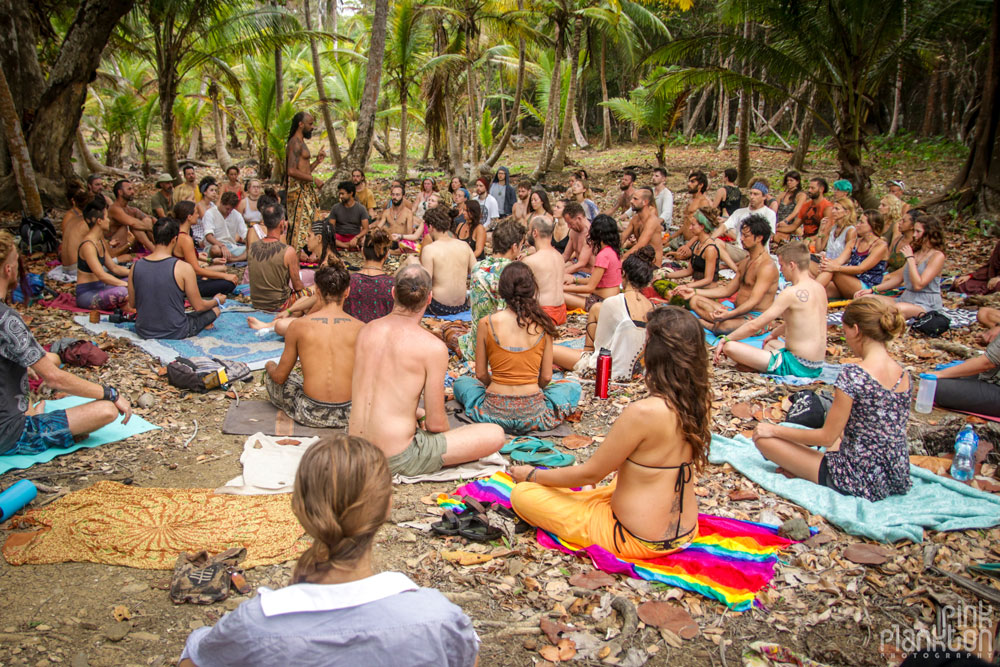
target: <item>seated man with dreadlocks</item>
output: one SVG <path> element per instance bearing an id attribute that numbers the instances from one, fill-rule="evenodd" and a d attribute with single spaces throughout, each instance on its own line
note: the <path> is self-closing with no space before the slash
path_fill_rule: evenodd
<path id="1" fill-rule="evenodd" d="M 285 346 L 279 362 L 268 361 L 264 381 L 272 403 L 286 412 L 298 423 L 312 427 L 346 428 L 350 414 L 355 341 L 363 323 L 344 312 L 343 304 L 349 290 L 350 276 L 343 264 L 337 260 L 316 270 L 318 309 L 289 323 L 285 331 Z M 302 375 L 291 371 L 301 361 Z"/>

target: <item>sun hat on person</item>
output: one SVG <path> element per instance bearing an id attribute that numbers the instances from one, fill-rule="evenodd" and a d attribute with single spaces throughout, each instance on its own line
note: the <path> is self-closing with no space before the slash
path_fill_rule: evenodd
<path id="1" fill-rule="evenodd" d="M 168 173 L 163 173 L 157 178 L 156 182 L 157 184 L 164 183 L 174 183 L 174 178 Z"/>

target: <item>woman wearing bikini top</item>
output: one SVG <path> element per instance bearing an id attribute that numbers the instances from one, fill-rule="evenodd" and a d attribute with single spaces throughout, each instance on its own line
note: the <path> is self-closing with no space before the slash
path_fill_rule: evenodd
<path id="1" fill-rule="evenodd" d="M 685 309 L 669 306 L 654 310 L 648 318 L 645 354 L 647 397 L 628 404 L 594 455 L 583 463 L 571 467 L 541 470 L 530 466 L 513 466 L 510 473 L 517 483 L 510 496 L 514 511 L 529 523 L 582 547 L 597 545 L 621 557 L 637 559 L 655 558 L 685 548 L 697 535 L 697 503 L 693 472 L 705 465 L 710 438 L 711 408 L 707 352 L 703 342 L 703 332 L 696 318 Z M 573 491 L 574 487 L 594 485 L 616 470 L 618 475 L 610 484 L 589 490 Z"/>

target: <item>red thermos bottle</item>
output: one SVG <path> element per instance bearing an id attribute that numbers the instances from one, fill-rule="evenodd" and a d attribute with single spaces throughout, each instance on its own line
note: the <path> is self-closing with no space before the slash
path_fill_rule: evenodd
<path id="1" fill-rule="evenodd" d="M 608 393 L 612 364 L 612 358 L 609 350 L 603 347 L 600 351 L 597 362 L 595 392 L 596 397 L 603 399 L 608 398 Z"/>

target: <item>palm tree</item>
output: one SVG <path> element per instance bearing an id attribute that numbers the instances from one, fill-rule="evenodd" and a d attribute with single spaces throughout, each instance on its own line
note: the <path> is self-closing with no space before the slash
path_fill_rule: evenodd
<path id="1" fill-rule="evenodd" d="M 717 66 L 683 67 L 664 74 L 656 85 L 698 88 L 718 82 L 728 89 L 762 93 L 782 101 L 792 98 L 815 117 L 815 121 L 827 128 L 836 144 L 840 175 L 853 183 L 855 196 L 865 203 L 872 169 L 863 164 L 862 153 L 867 136 L 866 123 L 881 87 L 894 76 L 897 63 L 926 38 L 960 16 L 961 0 L 938 3 L 892 0 L 878 4 L 862 0 L 830 0 L 820 3 L 779 0 L 745 3 L 740 0 L 728 0 L 722 6 L 722 16 L 730 25 L 757 24 L 767 29 L 766 37 L 754 37 L 743 31 L 724 27 L 673 41 L 654 52 L 649 61 L 674 63 L 707 52 L 731 53 L 737 61 L 753 66 L 753 73 L 745 73 Z M 815 87 L 818 104 L 809 104 L 800 94 L 803 82 Z M 905 32 L 902 21 L 904 7 L 909 12 Z M 829 109 L 832 119 L 824 114 Z"/>
<path id="2" fill-rule="evenodd" d="M 425 6 L 418 0 L 397 0 L 390 16 L 386 46 L 385 65 L 386 72 L 395 88 L 400 104 L 400 148 L 397 175 L 398 179 L 405 179 L 407 172 L 407 120 L 410 91 L 417 73 L 427 58 L 431 40 L 431 36 L 426 24 L 426 19 L 429 15 Z"/>
<path id="3" fill-rule="evenodd" d="M 659 166 L 666 167 L 665 151 L 669 135 L 675 128 L 680 118 L 680 114 L 686 102 L 689 91 L 682 91 L 678 94 L 672 94 L 662 89 L 654 90 L 644 86 L 640 86 L 631 91 L 628 98 L 613 98 L 602 104 L 620 120 L 632 124 L 640 130 L 645 130 L 657 146 L 656 158 Z M 650 79 L 654 80 L 664 75 L 663 67 L 650 73 Z"/>
<path id="4" fill-rule="evenodd" d="M 173 108 L 180 82 L 193 70 L 209 60 L 219 62 L 221 58 L 271 52 L 277 47 L 297 39 L 301 33 L 297 19 L 283 8 L 274 6 L 258 6 L 250 0 L 148 0 L 136 6 L 118 25 L 116 40 L 119 46 L 146 60 L 155 71 L 159 87 L 159 98 L 164 157 L 167 170 L 177 178 L 178 172 L 175 141 Z"/>
<path id="5" fill-rule="evenodd" d="M 342 158 L 337 143 L 334 125 L 324 87 L 322 70 L 316 38 L 310 33 L 309 41 L 316 88 L 331 151 L 331 158 L 335 169 L 339 168 Z M 304 12 L 307 30 L 311 33 L 312 29 L 310 8 L 311 0 L 304 0 Z"/>
<path id="6" fill-rule="evenodd" d="M 357 134 L 341 166 L 341 171 L 365 168 L 370 150 L 374 133 L 380 83 L 385 50 L 389 0 L 375 0 L 365 84 L 360 108 Z M 327 199 L 331 199 L 335 192 L 331 188 L 323 187 Z"/>

